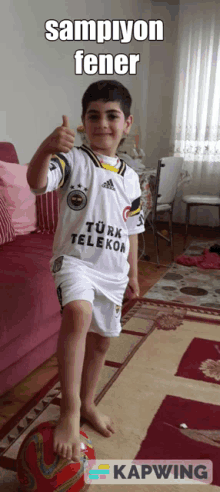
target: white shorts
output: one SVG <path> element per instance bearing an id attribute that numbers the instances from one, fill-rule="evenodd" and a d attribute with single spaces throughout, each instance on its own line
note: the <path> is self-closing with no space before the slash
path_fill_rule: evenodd
<path id="1" fill-rule="evenodd" d="M 96 282 L 89 275 L 89 269 L 80 264 L 76 265 L 76 261 L 72 262 L 70 257 L 64 255 L 50 261 L 51 271 L 54 279 L 58 297 L 61 307 L 61 313 L 65 305 L 74 300 L 87 300 L 92 304 L 93 308 L 91 325 L 88 331 L 96 333 L 104 337 L 115 337 L 119 336 L 122 328 L 121 325 L 121 306 L 116 304 L 106 296 L 106 294 L 102 292 Z"/>

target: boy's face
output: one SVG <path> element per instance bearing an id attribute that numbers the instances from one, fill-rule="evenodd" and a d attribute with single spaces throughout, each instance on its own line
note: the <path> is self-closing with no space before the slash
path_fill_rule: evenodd
<path id="1" fill-rule="evenodd" d="M 118 102 L 104 102 L 101 100 L 90 102 L 83 122 L 84 123 L 85 131 L 89 139 L 92 150 L 108 156 L 114 157 L 119 144 L 124 135 L 129 133 L 132 123 L 134 117 L 130 116 L 126 119 L 124 114 Z"/>

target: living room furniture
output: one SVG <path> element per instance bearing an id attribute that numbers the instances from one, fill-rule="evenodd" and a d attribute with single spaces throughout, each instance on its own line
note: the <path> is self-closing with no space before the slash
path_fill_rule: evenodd
<path id="1" fill-rule="evenodd" d="M 186 249 L 186 245 L 187 239 L 188 229 L 190 218 L 190 208 L 193 206 L 217 206 L 219 211 L 219 222 L 220 220 L 220 197 L 216 196 L 206 195 L 186 195 L 182 197 L 182 201 L 187 204 L 186 205 L 186 225 L 184 243 L 184 250 Z"/>
<path id="2" fill-rule="evenodd" d="M 151 214 L 146 218 L 152 228 L 154 236 L 154 241 L 157 254 L 157 264 L 160 265 L 159 256 L 158 237 L 160 237 L 166 241 L 171 247 L 172 262 L 174 259 L 173 243 L 172 222 L 173 210 L 174 202 L 182 168 L 183 162 L 183 157 L 165 157 L 158 161 L 157 173 L 156 177 L 155 188 L 153 196 L 153 204 Z M 156 225 L 158 214 L 163 214 L 168 212 L 169 216 L 169 238 L 159 232 Z"/>
<path id="3" fill-rule="evenodd" d="M 60 306 L 57 297 L 53 279 L 49 267 L 49 261 L 52 255 L 53 238 L 58 218 L 59 208 L 58 198 L 55 192 L 36 197 L 31 193 L 26 180 L 26 174 L 27 166 L 19 164 L 18 158 L 13 144 L 5 142 L 0 143 L 0 204 L 1 208 L 0 227 L 0 297 L 1 301 L 0 316 L 0 394 L 5 393 L 53 355 L 56 351 L 58 335 L 61 322 Z"/>

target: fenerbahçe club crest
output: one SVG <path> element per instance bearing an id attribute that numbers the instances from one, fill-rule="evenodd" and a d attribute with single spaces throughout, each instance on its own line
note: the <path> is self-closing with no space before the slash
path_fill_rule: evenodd
<path id="1" fill-rule="evenodd" d="M 84 192 L 78 189 L 74 190 L 69 193 L 67 197 L 67 203 L 69 207 L 73 210 L 77 211 L 81 210 L 86 207 L 87 202 L 87 198 Z"/>

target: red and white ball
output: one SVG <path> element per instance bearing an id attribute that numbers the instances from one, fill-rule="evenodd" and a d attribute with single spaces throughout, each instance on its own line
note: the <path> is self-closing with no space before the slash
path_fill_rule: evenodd
<path id="1" fill-rule="evenodd" d="M 38 491 L 46 492 L 59 491 L 83 492 L 88 489 L 89 485 L 84 483 L 84 466 L 88 460 L 95 460 L 95 453 L 91 442 L 85 433 L 80 429 L 81 447 L 81 457 L 78 463 L 67 460 L 54 453 L 53 448 L 53 431 L 58 422 L 48 421 L 40 424 L 31 430 L 24 440 L 19 450 L 17 458 L 17 476 L 20 483 L 20 487 L 23 492 Z"/>

